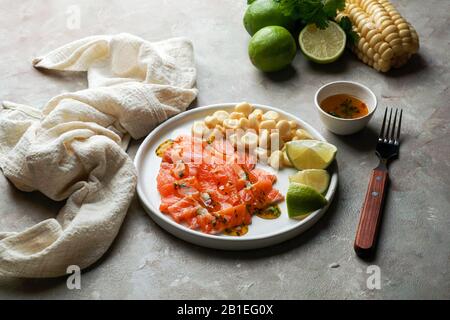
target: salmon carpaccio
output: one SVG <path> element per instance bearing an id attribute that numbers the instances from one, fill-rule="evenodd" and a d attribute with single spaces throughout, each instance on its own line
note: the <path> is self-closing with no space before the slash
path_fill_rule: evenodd
<path id="1" fill-rule="evenodd" d="M 285 199 L 273 186 L 276 180 L 276 176 L 255 167 L 255 161 L 246 153 L 235 153 L 233 146 L 224 140 L 208 142 L 189 135 L 184 135 L 176 138 L 173 142 L 162 154 L 162 161 L 157 179 L 157 187 L 161 197 L 160 209 L 164 214 L 168 214 L 178 223 L 184 224 L 193 229 L 212 234 L 220 233 L 226 229 L 250 224 L 253 214 Z"/>

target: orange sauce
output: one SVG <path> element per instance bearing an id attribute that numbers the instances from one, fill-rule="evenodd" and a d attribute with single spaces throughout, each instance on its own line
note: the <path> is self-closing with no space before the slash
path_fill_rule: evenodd
<path id="1" fill-rule="evenodd" d="M 320 103 L 320 107 L 326 112 L 331 115 L 339 118 L 350 119 L 354 119 L 362 117 L 368 114 L 368 107 L 364 102 L 353 96 L 345 94 L 338 94 L 326 98 Z"/>
<path id="2" fill-rule="evenodd" d="M 157 148 L 155 152 L 158 157 L 162 157 L 163 156 L 165 151 L 171 147 L 174 143 L 175 142 L 171 139 L 168 139 L 161 143 Z"/>
<path id="3" fill-rule="evenodd" d="M 281 211 L 278 205 L 273 205 L 263 210 L 258 210 L 255 214 L 259 217 L 263 219 L 269 219 L 269 220 L 278 218 L 280 216 L 281 212 Z M 248 231 L 248 225 L 239 225 L 239 226 L 228 228 L 224 230 L 224 234 L 230 236 L 240 236 L 245 235 Z"/>
<path id="4" fill-rule="evenodd" d="M 230 236 L 240 236 L 245 235 L 248 231 L 248 225 L 239 225 L 241 226 L 231 227 L 233 228 L 228 228 L 224 230 L 224 234 Z"/>
<path id="5" fill-rule="evenodd" d="M 281 213 L 280 208 L 276 205 L 272 206 L 271 206 L 264 210 L 262 210 L 256 213 L 257 216 L 263 219 L 269 219 L 269 220 L 278 218 L 279 217 Z"/>

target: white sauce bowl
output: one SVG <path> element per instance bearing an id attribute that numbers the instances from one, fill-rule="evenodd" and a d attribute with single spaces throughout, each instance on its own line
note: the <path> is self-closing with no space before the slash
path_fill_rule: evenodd
<path id="1" fill-rule="evenodd" d="M 321 87 L 317 92 L 315 96 L 315 104 L 321 120 L 326 128 L 333 133 L 340 135 L 349 135 L 359 131 L 365 127 L 372 117 L 377 107 L 377 99 L 374 93 L 367 87 L 357 82 L 345 81 L 338 81 L 329 83 Z M 364 102 L 368 108 L 368 114 L 360 118 L 354 119 L 345 119 L 336 117 L 329 114 L 320 107 L 320 103 L 326 98 L 338 94 L 345 94 L 353 96 Z"/>

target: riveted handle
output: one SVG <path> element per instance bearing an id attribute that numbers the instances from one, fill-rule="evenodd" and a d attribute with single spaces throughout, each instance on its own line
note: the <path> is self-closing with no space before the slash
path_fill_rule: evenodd
<path id="1" fill-rule="evenodd" d="M 388 182 L 388 173 L 386 169 L 375 168 L 372 172 L 370 179 L 369 184 L 363 205 L 357 230 L 354 246 L 355 251 L 358 256 L 364 257 L 370 255 L 374 250 L 378 233 L 385 194 Z"/>

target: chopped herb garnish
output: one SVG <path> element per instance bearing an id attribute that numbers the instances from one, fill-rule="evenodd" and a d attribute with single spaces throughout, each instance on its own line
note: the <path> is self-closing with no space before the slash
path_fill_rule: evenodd
<path id="1" fill-rule="evenodd" d="M 260 218 L 267 219 L 274 219 L 278 218 L 281 214 L 281 211 L 278 205 L 273 205 L 263 210 L 259 210 L 257 214 Z"/>
<path id="2" fill-rule="evenodd" d="M 174 185 L 175 189 L 184 188 L 185 188 L 188 186 L 184 183 L 182 183 L 174 182 Z"/>
<path id="3" fill-rule="evenodd" d="M 352 100 L 351 99 L 347 99 L 342 103 L 340 104 L 342 112 L 347 116 L 350 117 L 355 113 L 359 113 L 359 109 L 357 107 L 352 104 Z"/>

